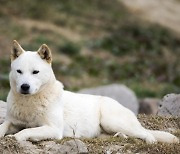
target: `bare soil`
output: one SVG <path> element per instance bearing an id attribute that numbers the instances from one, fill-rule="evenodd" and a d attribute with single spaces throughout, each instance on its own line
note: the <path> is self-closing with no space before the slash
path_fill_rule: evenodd
<path id="1" fill-rule="evenodd" d="M 180 1 L 176 0 L 123 0 L 119 2 L 122 2 L 136 15 L 148 21 L 155 23 L 157 23 L 168 28 L 169 28 L 175 32 L 176 32 L 180 33 L 180 27 L 179 29 L 180 21 L 180 16 L 179 18 L 180 12 Z"/>

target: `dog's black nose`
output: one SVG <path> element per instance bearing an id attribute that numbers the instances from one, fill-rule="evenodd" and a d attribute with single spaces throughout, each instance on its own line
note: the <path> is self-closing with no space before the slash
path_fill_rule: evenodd
<path id="1" fill-rule="evenodd" d="M 22 91 L 27 92 L 29 90 L 30 86 L 27 84 L 22 84 L 21 87 Z"/>

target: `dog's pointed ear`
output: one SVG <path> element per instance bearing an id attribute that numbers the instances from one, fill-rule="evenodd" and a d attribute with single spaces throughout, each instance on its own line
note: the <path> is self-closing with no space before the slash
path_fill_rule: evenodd
<path id="1" fill-rule="evenodd" d="M 12 61 L 19 57 L 21 54 L 25 52 L 24 50 L 16 40 L 15 41 L 14 39 L 12 48 L 11 53 L 11 57 L 10 55 L 11 61 Z"/>
<path id="2" fill-rule="evenodd" d="M 37 52 L 43 60 L 45 60 L 49 63 L 51 64 L 52 60 L 51 50 L 49 48 L 46 44 L 43 44 L 38 50 Z"/>

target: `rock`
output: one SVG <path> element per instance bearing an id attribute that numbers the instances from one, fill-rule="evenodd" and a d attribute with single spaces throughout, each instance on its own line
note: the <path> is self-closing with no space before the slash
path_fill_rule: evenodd
<path id="1" fill-rule="evenodd" d="M 171 115 L 176 116 L 180 116 L 180 94 L 169 94 L 165 96 L 164 97 L 162 100 L 161 102 L 160 100 L 158 111 L 158 115 L 163 116 L 169 116 Z"/>
<path id="2" fill-rule="evenodd" d="M 6 110 L 7 106 L 6 102 L 0 101 L 0 124 L 3 123 L 4 119 L 5 121 L 6 112 L 7 108 Z"/>
<path id="3" fill-rule="evenodd" d="M 78 139 L 76 139 L 68 141 L 63 144 L 64 146 L 68 146 L 69 148 L 70 149 L 66 152 L 65 150 L 65 153 L 69 153 L 73 154 L 74 152 L 74 154 L 79 153 L 88 153 L 88 150 L 86 145 L 82 141 Z"/>
<path id="4" fill-rule="evenodd" d="M 31 143 L 33 142 L 26 141 L 22 141 L 19 143 L 14 139 L 16 143 L 17 142 L 19 145 L 19 149 L 20 148 L 22 152 L 20 153 L 33 154 L 37 154 L 45 152 L 46 150 L 39 148 L 37 148 L 39 147 L 33 144 Z"/>
<path id="5" fill-rule="evenodd" d="M 74 151 L 73 147 L 68 146 L 60 144 L 58 144 L 53 141 L 42 141 L 44 142 L 40 143 L 40 145 L 43 149 L 43 152 L 47 154 L 52 154 L 50 153 L 55 154 L 64 154 L 73 152 L 74 154 L 75 150 Z M 77 154 L 77 150 L 76 148 L 76 152 Z"/>
<path id="6" fill-rule="evenodd" d="M 7 137 L 0 138 L 0 153 L 7 154 L 11 153 L 16 154 L 20 154 L 18 153 L 25 154 L 37 154 L 41 153 L 46 154 L 65 154 L 69 153 L 73 154 L 82 153 L 88 153 L 88 150 L 86 145 L 81 140 L 77 139 L 72 139 L 68 141 L 66 141 L 62 144 L 57 143 L 54 141 L 47 141 L 35 142 L 23 141 L 19 143 L 18 143 L 14 137 L 13 137 L 5 136 Z"/>
<path id="7" fill-rule="evenodd" d="M 111 97 L 112 98 L 119 102 L 119 103 L 128 108 L 136 114 L 138 113 L 139 105 L 137 98 L 134 92 L 130 89 L 124 85 L 120 84 L 112 84 L 110 85 L 102 86 L 94 88 L 84 89 L 80 90 L 79 93 L 88 94 L 98 95 Z"/>
<path id="8" fill-rule="evenodd" d="M 157 113 L 160 100 L 161 99 L 153 98 L 147 98 L 139 100 L 139 113 L 142 114 L 149 114 L 156 115 Z"/>

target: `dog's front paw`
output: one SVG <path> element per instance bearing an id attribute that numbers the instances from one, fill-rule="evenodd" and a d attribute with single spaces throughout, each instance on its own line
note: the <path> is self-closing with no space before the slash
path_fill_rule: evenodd
<path id="1" fill-rule="evenodd" d="M 5 136 L 5 132 L 1 124 L 0 126 L 0 138 Z"/>
<path id="2" fill-rule="evenodd" d="M 0 138 L 4 137 L 4 133 L 1 133 L 0 131 Z"/>
<path id="3" fill-rule="evenodd" d="M 7 137 L 14 138 L 19 142 L 26 140 L 24 139 L 19 135 L 7 135 Z"/>
<path id="4" fill-rule="evenodd" d="M 13 138 L 15 136 L 13 135 L 7 135 L 7 137 Z"/>
<path id="5" fill-rule="evenodd" d="M 18 132 L 20 133 L 17 133 L 13 135 L 18 142 L 26 141 L 27 140 L 26 136 L 22 133 Z"/>
<path id="6" fill-rule="evenodd" d="M 10 139 L 17 140 L 14 135 L 9 134 L 9 135 L 4 136 L 10 138 L 12 138 Z"/>

